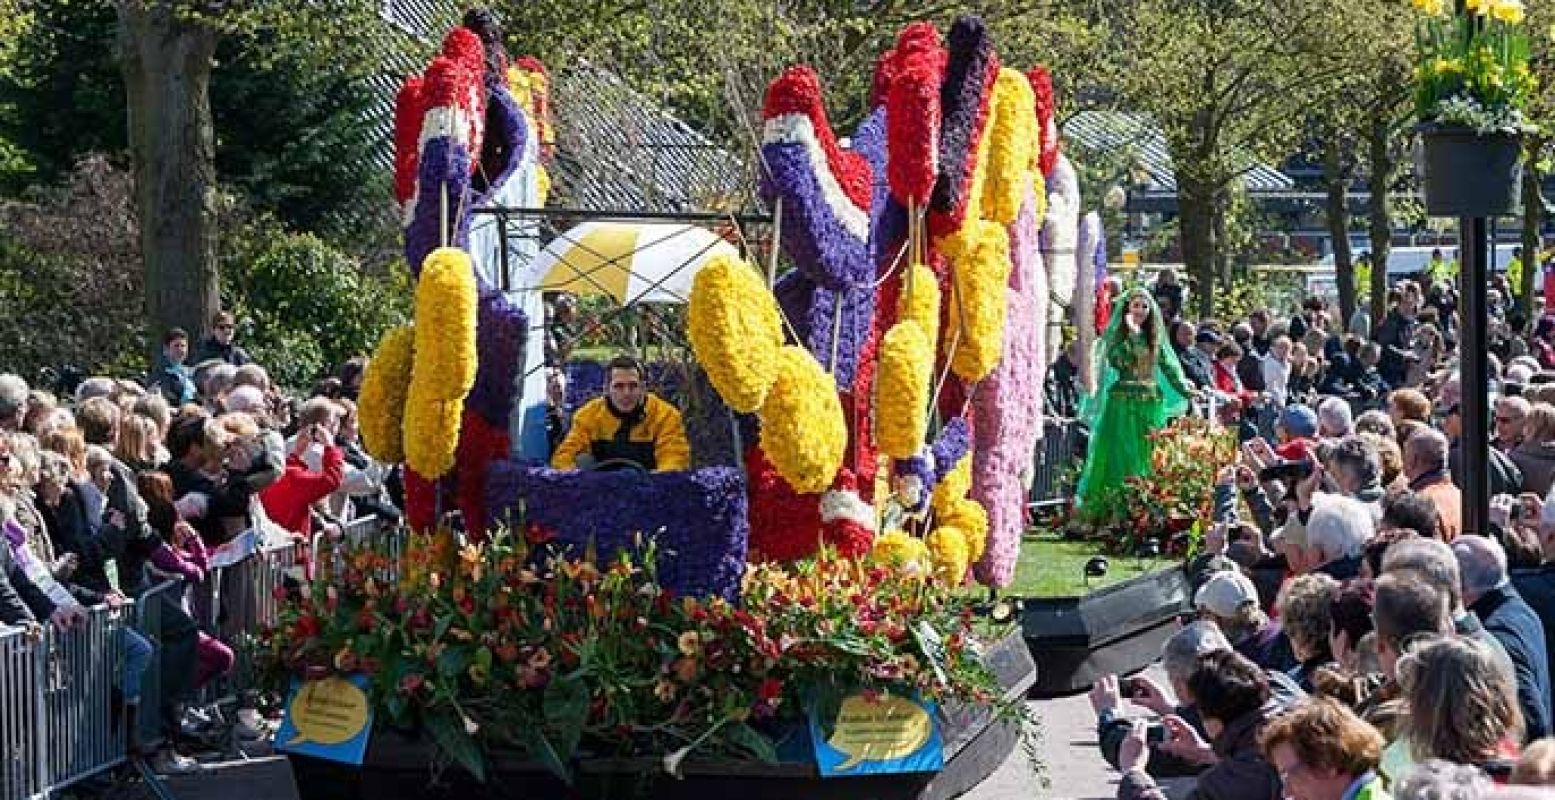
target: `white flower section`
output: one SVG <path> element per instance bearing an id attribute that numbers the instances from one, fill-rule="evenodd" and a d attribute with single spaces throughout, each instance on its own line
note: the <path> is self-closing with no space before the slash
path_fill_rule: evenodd
<path id="1" fill-rule="evenodd" d="M 825 152 L 817 138 L 810 118 L 802 114 L 787 114 L 770 118 L 764 123 L 763 144 L 798 144 L 805 148 L 812 170 L 816 176 L 823 198 L 848 232 L 861 241 L 866 240 L 870 231 L 869 217 L 866 211 L 856 206 L 842 189 L 827 160 Z"/>

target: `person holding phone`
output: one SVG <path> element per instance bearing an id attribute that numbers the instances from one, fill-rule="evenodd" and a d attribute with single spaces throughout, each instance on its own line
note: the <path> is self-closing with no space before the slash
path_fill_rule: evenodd
<path id="1" fill-rule="evenodd" d="M 259 497 L 269 518 L 285 529 L 303 537 L 310 536 L 312 529 L 312 505 L 340 489 L 344 476 L 344 458 L 341 449 L 335 445 L 332 434 L 322 424 L 314 423 L 299 432 L 287 457 L 285 473 L 280 479 L 260 493 Z M 318 450 L 321 466 L 319 470 L 312 470 L 306 461 L 309 450 Z"/>

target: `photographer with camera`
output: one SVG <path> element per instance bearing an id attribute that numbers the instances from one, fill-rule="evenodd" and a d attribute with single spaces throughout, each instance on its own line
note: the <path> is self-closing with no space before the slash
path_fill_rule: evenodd
<path id="1" fill-rule="evenodd" d="M 1090 699 L 1098 718 L 1097 737 L 1102 754 L 1109 764 L 1122 770 L 1118 751 L 1137 721 L 1148 724 L 1147 743 L 1150 751 L 1147 770 L 1150 775 L 1165 778 L 1198 775 L 1207 766 L 1184 747 L 1185 737 L 1177 737 L 1174 745 L 1165 720 L 1172 719 L 1194 730 L 1199 737 L 1209 738 L 1199 714 L 1191 704 L 1179 702 L 1177 698 L 1190 698 L 1187 686 L 1200 656 L 1219 651 L 1231 651 L 1231 645 L 1219 628 L 1209 620 L 1188 623 L 1163 645 L 1161 665 L 1169 686 L 1163 686 L 1154 678 L 1143 673 L 1123 680 L 1115 675 L 1105 676 L 1092 687 Z M 1266 676 L 1272 693 L 1283 704 L 1293 704 L 1303 696 L 1301 690 L 1285 674 L 1271 671 Z M 1136 719 L 1125 715 L 1124 700 L 1154 715 L 1149 719 Z"/>

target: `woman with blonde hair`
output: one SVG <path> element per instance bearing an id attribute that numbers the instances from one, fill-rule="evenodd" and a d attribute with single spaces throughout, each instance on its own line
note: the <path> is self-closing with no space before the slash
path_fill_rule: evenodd
<path id="1" fill-rule="evenodd" d="M 114 455 L 134 472 L 140 472 L 157 468 L 161 463 L 161 442 L 156 423 L 149 417 L 131 413 L 122 418 L 119 436 L 114 449 Z"/>
<path id="2" fill-rule="evenodd" d="M 1469 637 L 1441 637 L 1422 642 L 1401 657 L 1396 665 L 1404 712 L 1399 721 L 1397 738 L 1389 745 L 1383 759 L 1383 771 L 1392 782 L 1398 780 L 1410 765 L 1436 759 L 1478 767 L 1499 782 L 1505 782 L 1517 757 L 1524 724 L 1510 664 L 1487 643 Z"/>
<path id="3" fill-rule="evenodd" d="M 1555 405 L 1540 402 L 1533 404 L 1524 417 L 1522 439 L 1508 454 L 1510 458 L 1522 472 L 1523 478 L 1522 490 L 1544 497 L 1555 483 Z"/>

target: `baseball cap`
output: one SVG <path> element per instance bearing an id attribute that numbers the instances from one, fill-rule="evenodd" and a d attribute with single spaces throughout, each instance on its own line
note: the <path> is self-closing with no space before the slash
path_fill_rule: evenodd
<path id="1" fill-rule="evenodd" d="M 1292 438 L 1312 438 L 1316 436 L 1318 425 L 1316 413 L 1307 405 L 1298 403 L 1287 406 L 1279 415 L 1279 425 L 1284 428 Z"/>
<path id="2" fill-rule="evenodd" d="M 1194 599 L 1195 607 L 1219 617 L 1234 617 L 1249 604 L 1256 606 L 1259 601 L 1257 590 L 1252 581 L 1238 571 L 1222 571 L 1210 577 L 1198 591 Z"/>

